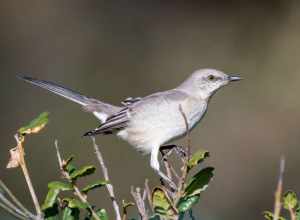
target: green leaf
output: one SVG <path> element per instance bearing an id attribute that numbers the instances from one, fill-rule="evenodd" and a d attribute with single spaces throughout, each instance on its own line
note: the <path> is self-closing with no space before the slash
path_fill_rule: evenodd
<path id="1" fill-rule="evenodd" d="M 88 207 L 88 205 L 87 204 L 80 201 L 74 198 L 63 198 L 63 200 L 62 201 L 67 203 L 67 206 L 70 208 L 87 209 Z"/>
<path id="2" fill-rule="evenodd" d="M 48 123 L 48 117 L 49 113 L 47 112 L 42 112 L 38 117 L 31 121 L 28 125 L 22 127 L 17 131 L 21 134 L 24 135 L 28 134 L 37 133 Z"/>
<path id="3" fill-rule="evenodd" d="M 59 211 L 57 201 L 52 207 L 45 210 L 44 211 L 44 219 L 47 220 L 59 220 Z"/>
<path id="4" fill-rule="evenodd" d="M 298 203 L 298 201 L 296 193 L 292 191 L 287 191 L 283 196 L 283 207 L 288 210 L 291 209 L 293 209 L 297 207 Z"/>
<path id="5" fill-rule="evenodd" d="M 42 205 L 42 210 L 45 210 L 49 208 L 53 207 L 56 202 L 57 197 L 60 191 L 59 189 L 49 189 L 48 193 L 47 194 L 46 198 L 43 204 Z"/>
<path id="6" fill-rule="evenodd" d="M 188 168 L 189 171 L 191 169 L 200 163 L 206 158 L 209 157 L 209 152 L 204 150 L 200 150 L 198 151 L 192 155 L 192 156 L 189 160 L 187 164 Z"/>
<path id="7" fill-rule="evenodd" d="M 98 217 L 102 220 L 108 220 L 108 218 L 109 220 L 108 215 L 105 209 L 99 209 L 101 210 L 97 210 L 96 213 Z"/>
<path id="8" fill-rule="evenodd" d="M 73 188 L 71 184 L 70 183 L 66 183 L 58 181 L 53 181 L 49 183 L 48 184 L 48 188 L 51 189 L 57 189 L 61 191 L 73 190 Z"/>
<path id="9" fill-rule="evenodd" d="M 264 211 L 263 214 L 264 218 L 268 220 L 273 220 L 274 218 L 274 216 L 272 212 L 268 211 Z M 277 220 L 287 220 L 283 217 L 279 216 L 279 219 Z"/>
<path id="10" fill-rule="evenodd" d="M 172 203 L 167 194 L 162 188 L 156 187 L 153 191 L 152 196 L 152 200 L 154 211 L 156 214 L 167 217 L 171 217 L 175 216 L 176 213 L 177 215 L 177 210 L 173 207 Z"/>
<path id="11" fill-rule="evenodd" d="M 70 175 L 75 171 L 78 169 L 72 164 L 70 162 L 66 167 L 65 169 L 69 174 Z"/>
<path id="12" fill-rule="evenodd" d="M 75 208 L 75 209 L 67 207 L 65 207 L 63 211 L 62 220 L 79 220 L 79 216 L 80 212 L 79 209 Z"/>
<path id="13" fill-rule="evenodd" d="M 188 185 L 185 189 L 185 192 L 186 196 L 190 196 L 199 194 L 206 189 L 213 175 L 214 168 L 212 167 L 208 167 L 201 170 L 196 174 L 194 175 Z"/>
<path id="14" fill-rule="evenodd" d="M 158 215 L 154 215 L 150 217 L 149 216 L 149 220 L 160 220 L 160 217 Z"/>
<path id="15" fill-rule="evenodd" d="M 295 212 L 296 212 L 296 220 L 300 220 L 300 206 L 298 206 L 298 207 Z"/>
<path id="16" fill-rule="evenodd" d="M 99 180 L 93 183 L 88 185 L 82 189 L 82 192 L 87 193 L 91 190 L 96 189 L 94 188 L 99 188 L 103 186 L 104 186 L 110 182 L 103 180 Z"/>
<path id="17" fill-rule="evenodd" d="M 195 206 L 196 202 L 197 204 L 200 198 L 200 195 L 198 194 L 199 195 L 187 196 L 186 196 L 180 199 L 177 206 L 179 212 L 183 212 L 182 213 L 187 211 L 191 209 L 194 204 Z"/>
<path id="18" fill-rule="evenodd" d="M 91 166 L 85 166 L 71 173 L 70 177 L 72 178 L 70 179 L 76 180 L 77 178 L 89 175 L 95 172 L 96 168 L 94 166 L 90 165 Z"/>

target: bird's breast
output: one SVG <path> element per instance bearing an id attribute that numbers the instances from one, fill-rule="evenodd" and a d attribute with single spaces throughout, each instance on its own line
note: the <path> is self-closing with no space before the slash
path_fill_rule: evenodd
<path id="1" fill-rule="evenodd" d="M 152 106 L 147 108 L 143 111 L 138 114 L 132 116 L 128 125 L 126 128 L 118 133 L 118 136 L 125 140 L 135 147 L 139 150 L 146 153 L 150 152 L 153 147 L 164 144 L 172 140 L 177 139 L 183 136 L 186 132 L 186 127 L 184 118 L 179 108 L 179 104 L 180 104 L 188 122 L 189 128 L 190 129 L 194 128 L 198 122 L 199 122 L 206 110 L 206 103 L 199 103 L 196 99 L 188 102 L 176 103 L 173 105 L 167 107 L 163 106 Z"/>

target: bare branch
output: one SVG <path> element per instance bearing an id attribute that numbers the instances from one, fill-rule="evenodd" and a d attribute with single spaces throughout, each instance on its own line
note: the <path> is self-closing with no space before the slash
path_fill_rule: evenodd
<path id="1" fill-rule="evenodd" d="M 285 168 L 285 160 L 283 156 L 280 161 L 280 165 L 278 181 L 277 187 L 275 192 L 275 196 L 274 213 L 274 220 L 278 220 L 280 215 L 281 208 L 282 206 L 281 199 L 283 184 L 283 176 Z"/>
<path id="2" fill-rule="evenodd" d="M 1 193 L 0 194 L 0 200 L 2 204 L 11 209 L 17 214 L 24 217 L 29 217 L 26 215 L 18 208 L 13 204 Z"/>
<path id="3" fill-rule="evenodd" d="M 57 155 L 58 161 L 60 169 L 63 175 L 72 185 L 74 192 L 75 190 L 75 195 L 79 198 L 81 202 L 85 203 L 87 205 L 88 209 L 92 214 L 93 218 L 97 220 L 101 220 L 91 206 L 88 202 L 86 196 L 82 194 L 82 193 L 77 186 L 72 180 L 68 172 L 64 170 L 63 163 L 61 155 L 59 151 L 59 149 L 58 144 L 56 139 L 55 144 Z"/>
<path id="4" fill-rule="evenodd" d="M 179 110 L 184 120 L 185 125 L 186 129 L 186 133 L 187 147 L 187 160 L 190 159 L 191 153 L 191 140 L 189 130 L 189 126 L 187 117 L 182 107 L 182 105 L 179 105 Z"/>
<path id="5" fill-rule="evenodd" d="M 131 187 L 131 193 L 135 201 L 137 207 L 139 211 L 140 216 L 141 214 L 141 219 L 144 220 L 148 220 L 148 216 L 145 206 L 144 200 L 142 199 L 141 192 L 140 188 L 137 187 L 135 191 L 133 187 Z"/>
<path id="6" fill-rule="evenodd" d="M 188 171 L 187 164 L 191 156 L 191 144 L 189 132 L 189 126 L 187 118 L 185 113 L 181 105 L 179 105 L 179 110 L 184 120 L 186 129 L 187 147 L 187 155 L 185 155 L 184 160 L 183 159 L 184 163 L 182 169 L 181 168 L 182 172 L 181 178 L 180 178 L 176 195 L 174 198 L 174 204 L 176 204 L 184 193 L 184 186 L 187 176 Z"/>
<path id="7" fill-rule="evenodd" d="M 91 136 L 92 142 L 93 140 L 93 145 L 95 152 L 97 158 L 101 167 L 103 173 L 104 179 L 109 183 L 105 185 L 105 186 L 108 192 L 112 202 L 115 213 L 116 220 L 121 220 L 121 218 L 120 209 L 115 196 L 113 186 L 111 183 L 108 173 L 108 170 L 104 162 L 104 160 L 101 152 L 98 145 L 97 144 L 94 136 Z"/>
<path id="8" fill-rule="evenodd" d="M 42 213 L 34 188 L 31 180 L 30 177 L 25 160 L 24 148 L 21 141 L 20 142 L 20 138 L 18 134 L 17 135 L 16 133 L 15 138 L 17 142 L 17 147 L 20 154 L 20 165 L 22 169 L 23 173 L 24 176 L 30 192 L 35 208 L 37 214 L 37 218 L 40 219 L 42 218 Z"/>
<path id="9" fill-rule="evenodd" d="M 36 216 L 33 215 L 29 210 L 24 207 L 22 203 L 18 200 L 10 190 L 4 183 L 1 179 L 0 182 L 0 187 L 11 199 L 16 205 L 17 206 L 23 211 L 26 216 L 31 217 L 33 220 Z"/>
<path id="10" fill-rule="evenodd" d="M 145 181 L 145 190 L 147 194 L 147 197 L 149 205 L 152 211 L 153 211 L 152 197 L 151 192 L 149 185 L 149 181 L 147 178 Z"/>
<path id="11" fill-rule="evenodd" d="M 0 203 L 0 207 L 6 211 L 13 216 L 21 220 L 27 220 L 28 218 L 18 214 L 19 213 L 17 213 L 12 209 L 8 207 L 2 203 Z"/>

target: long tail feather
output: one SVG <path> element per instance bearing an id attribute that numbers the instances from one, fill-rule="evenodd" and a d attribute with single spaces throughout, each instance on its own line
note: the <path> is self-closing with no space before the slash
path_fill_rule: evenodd
<path id="1" fill-rule="evenodd" d="M 36 86 L 43 88 L 47 90 L 63 97 L 79 104 L 83 106 L 87 105 L 89 100 L 88 98 L 73 90 L 65 87 L 61 85 L 57 84 L 53 82 L 43 80 L 39 80 L 31 77 L 20 75 L 18 75 L 18 78 L 30 83 Z"/>

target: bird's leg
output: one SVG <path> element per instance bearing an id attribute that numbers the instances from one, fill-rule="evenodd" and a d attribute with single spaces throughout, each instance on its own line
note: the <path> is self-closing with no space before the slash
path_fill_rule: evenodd
<path id="1" fill-rule="evenodd" d="M 151 155 L 150 164 L 151 166 L 163 180 L 167 182 L 172 189 L 175 190 L 177 187 L 175 183 L 160 170 L 160 166 L 158 158 L 159 148 L 159 146 L 152 149 L 154 150 L 151 151 Z"/>

